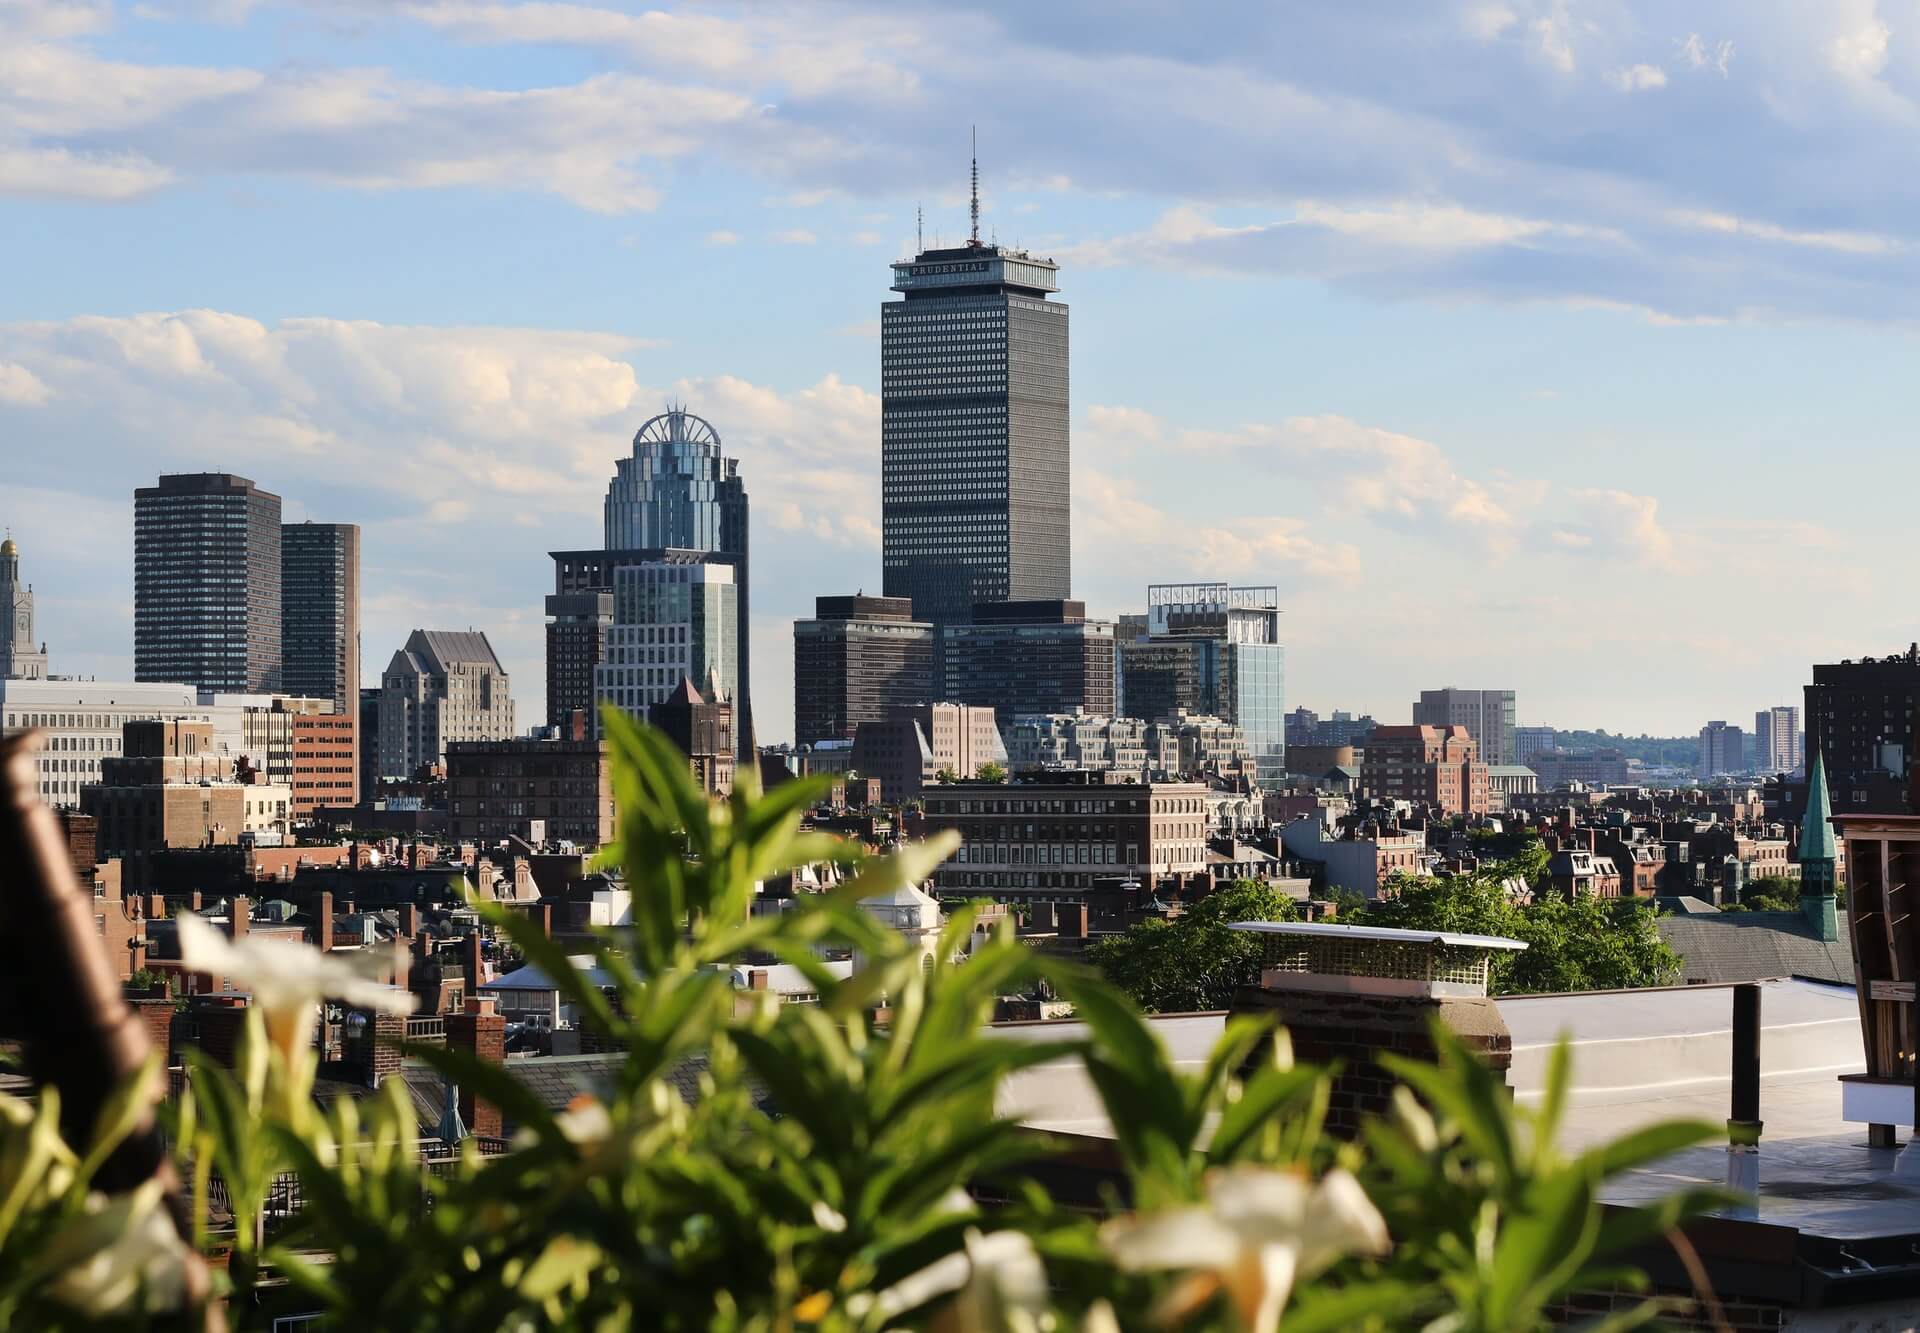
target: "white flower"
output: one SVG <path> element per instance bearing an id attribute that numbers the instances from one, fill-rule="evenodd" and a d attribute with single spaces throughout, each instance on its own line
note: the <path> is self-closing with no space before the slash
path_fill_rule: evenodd
<path id="1" fill-rule="evenodd" d="M 1384 1253 L 1390 1242 L 1383 1219 L 1351 1174 L 1335 1169 L 1316 1186 L 1299 1173 L 1239 1164 L 1208 1173 L 1207 1204 L 1118 1219 L 1102 1227 L 1102 1238 L 1119 1267 L 1130 1270 L 1189 1270 L 1191 1276 L 1168 1298 L 1175 1312 L 1190 1312 L 1224 1289 L 1242 1326 L 1253 1333 L 1273 1333 L 1295 1280 L 1310 1278 L 1349 1253 Z"/>
<path id="2" fill-rule="evenodd" d="M 1048 1284 L 1044 1266 L 1028 1235 L 1006 1230 L 985 1235 L 970 1229 L 966 1234 L 965 1249 L 948 1254 L 879 1294 L 874 1306 L 883 1319 L 892 1319 L 949 1292 L 955 1297 L 937 1319 L 935 1327 L 968 1333 L 1030 1333 L 1043 1327 L 1048 1301 Z"/>
<path id="3" fill-rule="evenodd" d="M 407 1015 L 415 1006 L 414 996 L 385 983 L 393 968 L 392 956 L 375 952 L 324 953 L 301 942 L 252 935 L 236 941 L 195 915 L 184 913 L 176 920 L 182 960 L 188 970 L 231 979 L 236 986 L 251 993 L 253 1002 L 261 1009 L 271 1041 L 288 1057 L 310 1045 L 320 1000 L 330 997 L 379 1012 Z"/>
<path id="4" fill-rule="evenodd" d="M 59 1273 L 46 1287 L 48 1297 L 92 1319 L 102 1319 L 137 1310 L 148 1313 L 179 1310 L 186 1302 L 186 1267 L 193 1258 L 161 1204 L 162 1184 L 155 1179 L 126 1194 L 110 1197 L 96 1192 L 88 1196 L 84 1212 L 56 1233 L 44 1255 L 44 1262 Z"/>

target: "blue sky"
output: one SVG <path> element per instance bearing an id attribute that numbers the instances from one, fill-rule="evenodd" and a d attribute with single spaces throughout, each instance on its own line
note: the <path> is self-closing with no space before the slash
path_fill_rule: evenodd
<path id="1" fill-rule="evenodd" d="M 539 720 L 545 550 L 593 543 L 611 461 L 669 394 L 710 418 L 742 460 L 755 506 L 757 710 L 765 740 L 790 727 L 791 619 L 818 593 L 878 587 L 878 304 L 923 206 L 930 238 L 963 233 L 967 127 L 979 124 L 986 226 L 1058 259 L 1072 312 L 1076 589 L 1102 614 L 1137 608 L 1148 580 L 1214 576 L 1282 587 L 1293 702 L 1401 719 L 1422 686 L 1513 686 L 1523 722 L 1679 732 L 1797 698 L 1811 661 L 1889 651 L 1916 637 L 1906 586 L 1913 332 L 1920 5 L 1473 0 L 1380 7 L 1050 3 L 631 6 L 438 0 L 106 4 L 0 0 L 0 244 L 14 260 L 0 289 L 0 519 L 21 538 L 57 670 L 120 677 L 130 670 L 130 491 L 162 470 L 236 469 L 284 495 L 290 513 L 365 526 L 365 669 L 376 672 L 413 626 L 486 628 L 512 670 L 524 720 Z"/>

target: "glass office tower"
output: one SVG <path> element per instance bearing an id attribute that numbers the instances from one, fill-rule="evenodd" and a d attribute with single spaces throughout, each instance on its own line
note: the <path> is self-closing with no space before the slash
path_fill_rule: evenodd
<path id="1" fill-rule="evenodd" d="M 1127 715 L 1157 722 L 1181 711 L 1218 716 L 1239 725 L 1255 757 L 1261 782 L 1275 782 L 1285 775 L 1285 651 L 1280 638 L 1276 587 L 1231 587 L 1221 582 L 1151 586 L 1145 636 L 1121 642 L 1119 651 Z"/>
<path id="2" fill-rule="evenodd" d="M 885 596 L 911 598 L 915 620 L 942 624 L 966 623 L 976 602 L 1067 599 L 1070 595 L 1070 487 L 1068 389 L 1068 307 L 1055 300 L 1057 264 L 1021 250 L 978 242 L 977 237 L 962 247 L 927 250 L 893 265 L 893 287 L 904 299 L 882 304 L 883 583 Z"/>

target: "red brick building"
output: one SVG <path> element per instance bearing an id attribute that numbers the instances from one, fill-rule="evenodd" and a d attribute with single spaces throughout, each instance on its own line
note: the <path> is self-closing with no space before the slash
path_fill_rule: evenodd
<path id="1" fill-rule="evenodd" d="M 358 771 L 357 714 L 350 712 L 298 715 L 292 719 L 292 816 L 297 823 L 305 820 L 322 807 L 351 807 L 358 801 Z"/>
<path id="2" fill-rule="evenodd" d="M 1490 809 L 1488 765 L 1480 761 L 1478 746 L 1464 726 L 1394 725 L 1376 727 L 1364 746 L 1360 783 L 1363 793 L 1376 799 L 1413 801 L 1438 805 L 1445 813 L 1483 814 Z"/>

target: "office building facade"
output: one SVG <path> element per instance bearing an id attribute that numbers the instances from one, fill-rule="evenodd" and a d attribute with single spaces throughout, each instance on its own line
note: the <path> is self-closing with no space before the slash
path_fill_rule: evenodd
<path id="1" fill-rule="evenodd" d="M 694 559 L 620 565 L 613 573 L 613 613 L 604 660 L 595 670 L 595 696 L 637 718 L 646 719 L 649 709 L 691 678 L 730 702 L 738 697 L 739 683 L 737 591 L 733 567 Z"/>
<path id="2" fill-rule="evenodd" d="M 280 498 L 236 474 L 164 474 L 154 486 L 135 489 L 135 679 L 144 682 L 182 682 L 212 692 L 276 691 L 282 688 L 282 531 Z"/>
<path id="3" fill-rule="evenodd" d="M 1513 690 L 1445 688 L 1422 691 L 1412 710 L 1413 724 L 1439 727 L 1464 726 L 1476 743 L 1483 762 L 1492 765 L 1509 765 L 1516 762 L 1515 736 L 1516 696 Z"/>
<path id="4" fill-rule="evenodd" d="M 9 535 L 0 545 L 0 618 L 0 680 L 42 680 L 48 676 L 48 661 L 45 646 L 35 640 L 35 609 L 32 588 L 21 578 L 20 555 L 18 544 Z"/>
<path id="5" fill-rule="evenodd" d="M 1084 602 L 1057 599 L 985 603 L 975 606 L 968 622 L 940 626 L 940 698 L 991 708 L 1003 719 L 1023 714 L 1082 712 L 1111 717 L 1115 708 L 1115 642 L 1112 622 L 1087 619 Z"/>
<path id="6" fill-rule="evenodd" d="M 482 631 L 415 631 L 391 660 L 384 675 L 380 705 L 379 777 L 405 780 L 422 768 L 443 764 L 448 745 L 457 742 L 511 739 L 515 735 L 514 710 L 509 678 Z"/>
<path id="7" fill-rule="evenodd" d="M 1148 635 L 1122 644 L 1119 652 L 1128 712 L 1149 721 L 1172 717 L 1182 712 L 1220 717 L 1239 725 L 1253 754 L 1261 781 L 1274 782 L 1285 777 L 1285 653 L 1280 638 L 1276 587 L 1230 587 L 1223 583 L 1156 585 L 1149 589 Z"/>
<path id="8" fill-rule="evenodd" d="M 725 455 L 720 435 L 709 422 L 681 408 L 672 408 L 644 422 L 635 435 L 629 457 L 619 459 L 604 502 L 603 545 L 605 553 L 687 551 L 724 555 L 733 571 L 736 623 L 734 638 L 736 665 L 731 693 L 743 748 L 752 742 L 748 496 L 735 459 Z M 598 591 L 614 591 L 613 563 L 607 563 L 605 581 L 593 586 Z M 587 590 L 556 585 L 556 593 Z M 563 719 L 550 715 L 549 723 L 558 725 Z"/>
<path id="9" fill-rule="evenodd" d="M 360 686 L 360 530 L 356 524 L 305 523 L 283 525 L 281 532 L 281 590 L 282 690 L 291 695 L 332 700 L 337 714 L 352 715 Z"/>
<path id="10" fill-rule="evenodd" d="M 1489 766 L 1479 759 L 1478 745 L 1464 726 L 1389 725 L 1377 727 L 1364 746 L 1359 784 L 1366 795 L 1378 800 L 1400 800 L 1438 806 L 1444 814 L 1484 814 L 1491 808 Z"/>
<path id="11" fill-rule="evenodd" d="M 885 595 L 910 599 L 916 619 L 942 625 L 964 623 L 979 602 L 1070 597 L 1070 458 L 1067 306 L 1055 300 L 1057 264 L 1019 250 L 981 242 L 977 236 L 961 247 L 927 250 L 892 265 L 892 289 L 904 297 L 881 306 L 883 566 Z"/>
<path id="12" fill-rule="evenodd" d="M 1007 765 L 1008 755 L 991 709 L 941 702 L 919 706 L 901 706 L 890 709 L 884 719 L 860 724 L 855 740 L 852 762 L 860 774 L 878 778 L 889 801 L 913 800 L 944 772 L 972 779 L 985 764 Z"/>
<path id="13" fill-rule="evenodd" d="M 1542 752 L 1558 749 L 1556 728 L 1544 726 L 1516 726 L 1514 732 L 1515 762 L 1524 764 L 1533 756 Z"/>
<path id="14" fill-rule="evenodd" d="M 83 787 L 103 781 L 103 761 L 123 754 L 124 728 L 128 722 L 181 719 L 212 722 L 211 712 L 190 685 L 155 683 L 0 679 L 0 736 L 32 729 L 45 733 L 41 749 L 34 755 L 41 801 L 55 807 L 77 807 Z"/>
<path id="15" fill-rule="evenodd" d="M 794 684 L 795 744 L 810 745 L 827 740 L 851 740 L 863 722 L 880 721 L 892 707 L 928 704 L 936 697 L 934 626 L 913 619 L 910 599 L 858 595 L 816 597 L 815 617 L 794 622 Z"/>

